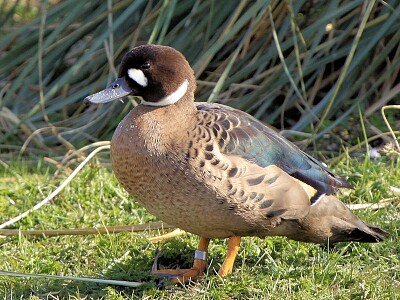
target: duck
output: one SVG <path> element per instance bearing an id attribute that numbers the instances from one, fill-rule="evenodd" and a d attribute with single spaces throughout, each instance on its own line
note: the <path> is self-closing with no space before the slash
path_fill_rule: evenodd
<path id="1" fill-rule="evenodd" d="M 362 221 L 343 203 L 334 194 L 341 188 L 353 188 L 345 179 L 335 174 L 319 161 L 302 151 L 294 144 L 272 129 L 245 112 L 218 103 L 195 102 L 196 80 L 193 70 L 183 54 L 169 46 L 146 44 L 135 47 L 124 55 L 120 66 L 118 78 L 103 90 L 85 98 L 86 102 L 98 104 L 120 99 L 129 95 L 140 97 L 140 103 L 127 114 L 116 128 L 111 141 L 111 154 L 112 169 L 123 188 L 152 214 L 163 221 L 200 237 L 192 268 L 175 270 L 155 270 L 156 275 L 165 276 L 172 282 L 186 282 L 197 279 L 204 273 L 207 267 L 207 250 L 211 239 L 228 239 L 226 256 L 218 272 L 221 277 L 231 275 L 242 237 L 253 236 L 264 238 L 271 236 L 284 236 L 292 240 L 326 245 L 341 242 L 380 242 L 389 234 L 385 230 Z"/>

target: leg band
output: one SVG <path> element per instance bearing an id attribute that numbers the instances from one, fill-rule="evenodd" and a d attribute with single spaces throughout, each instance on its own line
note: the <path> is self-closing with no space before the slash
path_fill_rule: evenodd
<path id="1" fill-rule="evenodd" d="M 197 259 L 198 259 L 206 261 L 207 253 L 207 252 L 199 250 L 195 250 L 195 253 L 194 258 Z"/>

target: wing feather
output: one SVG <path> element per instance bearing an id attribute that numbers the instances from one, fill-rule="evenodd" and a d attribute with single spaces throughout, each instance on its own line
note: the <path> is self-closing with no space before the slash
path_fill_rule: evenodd
<path id="1" fill-rule="evenodd" d="M 274 165 L 280 168 L 285 172 L 295 178 L 311 186 L 321 193 L 331 194 L 336 192 L 337 188 L 353 188 L 347 181 L 335 174 L 315 159 L 301 150 L 295 145 L 287 140 L 283 137 L 248 114 L 243 112 L 220 104 L 202 103 L 197 103 L 199 119 L 213 120 L 209 131 L 213 138 L 218 140 L 219 149 L 222 154 L 228 154 L 237 155 L 262 167 Z"/>

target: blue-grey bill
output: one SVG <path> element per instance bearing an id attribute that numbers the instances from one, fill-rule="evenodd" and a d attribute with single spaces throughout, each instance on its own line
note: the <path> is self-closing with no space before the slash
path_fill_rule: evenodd
<path id="1" fill-rule="evenodd" d="M 107 87 L 103 90 L 97 93 L 91 95 L 85 98 L 85 102 L 86 101 L 93 103 L 105 103 L 110 101 L 119 99 L 132 93 L 132 89 L 128 87 L 124 78 L 120 77 L 121 78 L 118 78 L 114 81 Z"/>

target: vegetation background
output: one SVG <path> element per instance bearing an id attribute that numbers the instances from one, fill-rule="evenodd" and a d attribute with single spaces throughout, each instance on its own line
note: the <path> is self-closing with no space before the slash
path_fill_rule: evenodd
<path id="1" fill-rule="evenodd" d="M 400 104 L 400 1 L 333 0 L 329 1 L 254 1 L 176 0 L 12 1 L 2 0 L 0 6 L 0 220 L 4 222 L 34 205 L 52 191 L 85 155 L 86 151 L 76 152 L 80 147 L 102 140 L 109 140 L 118 122 L 137 102 L 133 97 L 125 106 L 118 103 L 88 107 L 81 101 L 85 96 L 103 88 L 116 76 L 119 62 L 126 51 L 138 44 L 151 43 L 171 45 L 181 51 L 192 65 L 198 80 L 197 100 L 202 101 L 217 101 L 246 111 L 276 128 L 303 148 L 330 163 L 338 173 L 349 174 L 349 180 L 357 189 L 344 195 L 345 202 L 377 202 L 383 199 L 398 199 L 399 166 L 398 143 L 400 113 L 396 105 Z M 276 239 L 263 241 L 248 239 L 243 248 L 240 271 L 225 281 L 214 275 L 195 287 L 185 288 L 175 295 L 152 288 L 137 290 L 70 283 L 63 285 L 54 281 L 24 280 L 0 276 L 0 292 L 8 297 L 61 292 L 53 297 L 134 297 L 180 297 L 219 298 L 271 297 L 308 298 L 318 292 L 319 298 L 395 299 L 400 297 L 399 282 L 398 207 L 394 205 L 375 212 L 361 212 L 363 217 L 388 229 L 393 237 L 380 245 L 346 245 L 335 252 L 325 252 L 318 247 Z M 34 240 L 22 236 L 1 240 L 0 269 L 26 272 L 93 276 L 132 280 L 144 278 L 137 274 L 149 269 L 155 246 L 149 246 L 146 239 L 153 233 L 147 232 L 140 236 L 126 234 L 91 237 L 63 237 Z M 14 224 L 14 228 L 29 229 L 116 225 L 147 222 L 155 219 L 127 198 L 110 173 L 105 155 L 82 172 L 46 211 L 41 210 Z M 196 237 L 186 236 L 163 245 L 171 259 L 189 246 L 194 249 Z M 221 240 L 210 250 L 216 259 L 210 265 L 216 269 L 225 250 Z M 382 150 L 379 161 L 370 161 L 369 145 Z M 181 265 L 190 264 L 192 251 L 188 250 L 188 257 L 181 257 Z M 394 129 L 390 131 L 380 112 L 385 105 L 388 124 Z M 298 265 L 297 256 L 305 260 L 304 265 Z"/>

